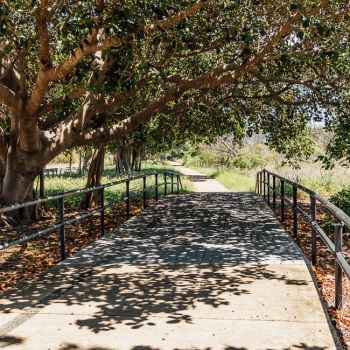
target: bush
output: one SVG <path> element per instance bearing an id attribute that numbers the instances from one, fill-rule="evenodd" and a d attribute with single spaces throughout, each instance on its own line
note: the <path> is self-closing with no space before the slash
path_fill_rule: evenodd
<path id="1" fill-rule="evenodd" d="M 242 170 L 250 170 L 255 169 L 258 167 L 266 165 L 266 163 L 263 158 L 256 154 L 249 154 L 251 155 L 245 154 L 241 154 L 237 156 L 231 161 L 231 166 Z"/>
<path id="2" fill-rule="evenodd" d="M 346 188 L 342 190 L 330 197 L 330 201 L 335 205 L 341 209 L 348 215 L 350 216 L 350 188 Z"/>

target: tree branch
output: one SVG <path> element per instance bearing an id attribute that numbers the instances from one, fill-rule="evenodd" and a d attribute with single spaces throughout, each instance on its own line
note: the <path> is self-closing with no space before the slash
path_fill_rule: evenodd
<path id="1" fill-rule="evenodd" d="M 11 108 L 17 108 L 18 106 L 18 101 L 16 96 L 14 92 L 4 85 L 0 83 L 0 101 L 8 107 Z"/>

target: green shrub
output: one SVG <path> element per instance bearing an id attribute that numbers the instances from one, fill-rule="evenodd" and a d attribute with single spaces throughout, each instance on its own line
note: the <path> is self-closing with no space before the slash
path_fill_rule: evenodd
<path id="1" fill-rule="evenodd" d="M 336 193 L 332 196 L 330 197 L 330 201 L 335 205 L 341 209 L 348 215 L 350 216 L 350 188 L 346 188 Z"/>
<path id="2" fill-rule="evenodd" d="M 245 154 L 241 154 L 232 159 L 230 163 L 231 166 L 242 170 L 251 170 L 257 168 L 257 167 L 265 165 L 265 163 L 262 158 L 258 157 L 260 156 L 254 154 L 250 155 Z"/>

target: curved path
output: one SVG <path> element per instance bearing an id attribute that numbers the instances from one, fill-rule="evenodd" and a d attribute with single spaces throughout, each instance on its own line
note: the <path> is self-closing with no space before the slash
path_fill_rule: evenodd
<path id="1" fill-rule="evenodd" d="M 260 196 L 252 193 L 192 193 L 164 198 L 114 231 L 29 283 L 23 284 L 19 290 L 5 294 L 0 302 L 0 348 L 38 350 L 115 350 L 119 349 L 134 350 L 249 350 L 264 349 L 277 350 L 302 349 L 327 350 L 336 348 L 329 326 L 311 276 L 302 254 Z"/>
<path id="2" fill-rule="evenodd" d="M 195 192 L 229 192 L 229 190 L 216 180 L 210 177 L 199 172 L 181 165 L 176 162 L 169 162 L 168 164 L 175 168 L 176 170 L 189 177 L 190 177 L 194 185 Z"/>

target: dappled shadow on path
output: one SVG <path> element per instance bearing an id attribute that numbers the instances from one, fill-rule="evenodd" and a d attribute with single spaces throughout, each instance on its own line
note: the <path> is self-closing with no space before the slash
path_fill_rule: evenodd
<path id="1" fill-rule="evenodd" d="M 90 334 L 91 339 L 126 335 L 128 347 L 119 348 L 134 350 L 160 350 L 165 347 L 152 345 L 149 336 L 165 329 L 169 334 L 180 327 L 194 327 L 202 335 L 202 326 L 211 327 L 212 321 L 224 317 L 227 322 L 240 322 L 242 307 L 249 322 L 254 317 L 255 322 L 270 319 L 272 302 L 264 307 L 264 313 L 257 315 L 258 311 L 246 308 L 246 298 L 254 291 L 255 285 L 267 282 L 266 286 L 278 285 L 286 293 L 288 286 L 295 286 L 295 299 L 310 282 L 307 277 L 286 273 L 287 269 L 273 268 L 267 264 L 304 264 L 299 251 L 260 197 L 249 193 L 229 193 L 201 194 L 196 193 L 167 198 L 127 222 L 113 233 L 99 240 L 76 255 L 40 276 L 35 282 L 22 285 L 21 290 L 6 293 L 0 307 L 0 312 L 7 317 L 13 315 L 9 322 L 0 326 L 1 341 L 20 345 L 24 341 L 36 342 L 32 337 L 23 340 L 20 327 L 36 317 L 36 322 L 30 323 L 32 334 L 56 334 L 58 325 L 63 331 L 59 349 L 106 350 L 119 349 L 117 344 L 113 347 L 82 346 L 66 335 L 80 332 L 82 339 Z M 324 350 L 325 348 L 298 343 L 284 349 L 307 349 Z M 244 350 L 248 348 L 238 346 L 227 339 L 225 350 Z M 158 344 L 164 344 L 166 349 L 181 350 L 186 348 L 170 346 L 160 337 Z M 200 350 L 211 349 L 212 344 L 209 340 L 207 347 L 190 348 Z M 266 292 L 273 295 L 273 290 Z"/>
<path id="2" fill-rule="evenodd" d="M 185 176 L 193 182 L 204 182 L 208 180 L 212 180 L 213 178 L 212 176 L 204 175 L 187 175 Z"/>
<path id="3" fill-rule="evenodd" d="M 251 293 L 247 287 L 251 284 L 260 280 L 276 280 L 287 284 L 304 285 L 308 281 L 291 279 L 285 275 L 277 273 L 263 265 L 254 265 L 231 267 L 166 266 L 150 265 L 134 265 L 124 266 L 113 265 L 107 266 L 93 267 L 82 272 L 79 267 L 68 267 L 54 270 L 45 274 L 38 283 L 24 291 L 26 296 L 16 293 L 7 293 L 7 304 L 0 306 L 0 311 L 6 313 L 20 311 L 29 313 L 29 318 L 41 312 L 54 314 L 58 312 L 70 315 L 85 315 L 77 318 L 76 323 L 79 328 L 85 328 L 97 333 L 117 328 L 118 323 L 125 325 L 132 329 L 137 329 L 144 326 L 156 326 L 159 320 L 156 316 L 160 316 L 162 321 L 168 324 L 183 323 L 193 323 L 193 310 L 204 306 L 209 313 L 211 309 L 228 306 L 233 295 L 238 296 Z M 42 297 L 51 285 L 62 286 L 53 289 L 51 293 Z"/>
<path id="4" fill-rule="evenodd" d="M 312 346 L 308 345 L 304 343 L 294 344 L 288 348 L 278 349 L 268 348 L 264 350 L 290 350 L 294 349 L 295 350 L 299 349 L 308 350 L 326 350 L 326 347 Z M 59 349 L 64 350 L 116 350 L 116 348 L 94 347 L 85 347 L 83 348 L 75 344 L 65 344 Z M 129 349 L 131 350 L 162 350 L 162 348 L 143 345 L 135 346 Z M 225 346 L 222 350 L 252 350 L 245 347 Z M 212 347 L 197 348 L 191 347 L 191 350 L 212 350 Z M 172 350 L 187 350 L 189 349 L 175 348 Z"/>
<path id="5" fill-rule="evenodd" d="M 298 248 L 276 219 L 272 212 L 263 201 L 261 197 L 250 193 L 196 193 L 170 197 L 149 208 L 140 215 L 133 218 L 123 225 L 112 235 L 102 239 L 70 259 L 67 263 L 93 263 L 106 261 L 125 264 L 177 264 L 216 265 L 227 264 L 232 265 L 246 263 L 299 263 L 304 260 Z"/>

